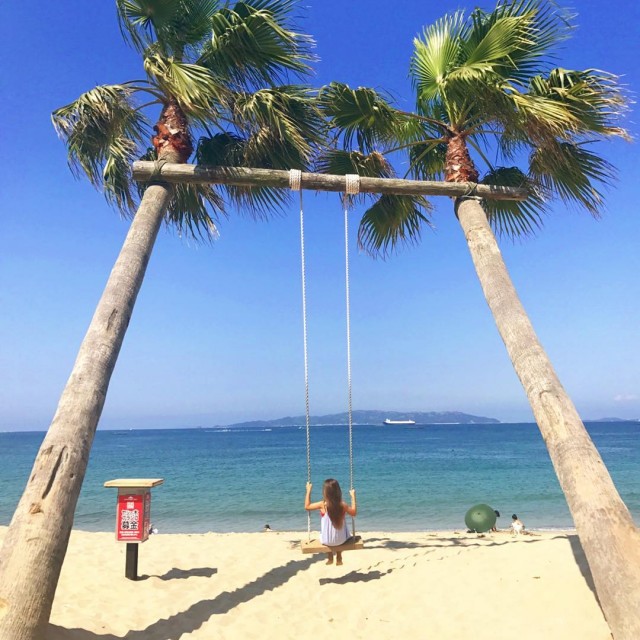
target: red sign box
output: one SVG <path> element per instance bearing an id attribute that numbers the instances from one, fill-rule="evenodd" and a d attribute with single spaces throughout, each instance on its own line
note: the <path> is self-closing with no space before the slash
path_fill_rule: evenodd
<path id="1" fill-rule="evenodd" d="M 123 493 L 118 495 L 116 531 L 117 541 L 136 542 L 143 542 L 147 540 L 150 526 L 150 507 L 151 495 L 149 491 L 145 490 L 137 490 L 140 492 L 134 493 Z"/>

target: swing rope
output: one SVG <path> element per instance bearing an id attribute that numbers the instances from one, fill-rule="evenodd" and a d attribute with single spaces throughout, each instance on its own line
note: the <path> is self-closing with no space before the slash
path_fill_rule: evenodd
<path id="1" fill-rule="evenodd" d="M 346 174 L 345 179 L 345 193 L 343 197 L 344 211 L 345 265 L 346 307 L 347 355 L 348 413 L 349 455 L 349 467 L 350 489 L 354 489 L 353 438 L 351 353 L 350 306 L 350 291 L 348 223 L 349 195 L 357 195 L 360 191 L 360 177 L 356 174 Z M 311 482 L 311 457 L 308 358 L 306 287 L 306 271 L 304 229 L 304 212 L 300 170 L 289 170 L 289 186 L 292 191 L 300 191 L 300 232 L 303 333 L 305 399 L 307 482 Z M 311 538 L 311 514 L 307 511 L 307 530 L 309 543 Z M 355 520 L 352 516 L 352 535 L 355 535 Z"/>
<path id="2" fill-rule="evenodd" d="M 305 406 L 306 436 L 307 482 L 311 482 L 311 457 L 310 434 L 310 413 L 309 390 L 308 359 L 307 322 L 306 291 L 306 274 L 304 228 L 303 197 L 301 186 L 301 170 L 290 170 L 289 175 L 289 186 L 292 191 L 299 191 L 300 195 L 300 229 L 301 263 L 302 302 L 304 357 Z M 308 510 L 307 517 L 308 540 L 310 540 L 311 532 L 311 515 Z"/>
<path id="3" fill-rule="evenodd" d="M 348 174 L 345 176 L 346 184 L 346 189 L 343 197 L 344 211 L 345 264 L 346 317 L 347 345 L 347 373 L 348 395 L 348 423 L 349 445 L 349 465 L 350 489 L 354 490 L 353 439 L 352 403 L 351 347 L 350 301 L 349 243 L 348 226 L 349 195 L 358 195 L 360 189 L 360 180 L 358 174 Z M 352 536 L 356 534 L 355 525 L 355 518 L 352 516 Z"/>

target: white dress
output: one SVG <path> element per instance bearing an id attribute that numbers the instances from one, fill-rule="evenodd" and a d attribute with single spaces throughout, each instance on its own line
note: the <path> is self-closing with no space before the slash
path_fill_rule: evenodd
<path id="1" fill-rule="evenodd" d="M 346 522 L 346 514 L 342 526 L 340 529 L 336 529 L 331 521 L 330 517 L 326 511 L 321 511 L 321 543 L 328 546 L 337 546 L 343 544 L 350 536 L 350 534 Z"/>

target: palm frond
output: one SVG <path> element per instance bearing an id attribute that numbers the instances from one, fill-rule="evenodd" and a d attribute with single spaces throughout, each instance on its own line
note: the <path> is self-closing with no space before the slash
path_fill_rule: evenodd
<path id="1" fill-rule="evenodd" d="M 288 15 L 293 3 L 285 0 L 239 2 L 232 9 L 225 8 L 217 12 L 211 19 L 211 37 L 204 47 L 198 63 L 208 68 L 222 79 L 229 81 L 239 89 L 248 90 L 265 84 L 278 84 L 286 82 L 290 73 L 300 76 L 310 72 L 309 62 L 315 59 L 311 52 L 313 41 L 310 37 L 293 31 L 288 24 Z"/>
<path id="2" fill-rule="evenodd" d="M 165 223 L 176 230 L 179 235 L 199 241 L 211 241 L 216 239 L 219 235 L 217 223 L 221 216 L 226 216 L 224 201 L 214 185 L 193 183 L 178 183 L 174 185 L 173 196 L 165 214 Z M 140 160 L 152 161 L 156 159 L 156 154 L 154 148 L 148 148 Z M 147 187 L 146 183 L 137 183 L 138 196 L 141 198 Z"/>
<path id="3" fill-rule="evenodd" d="M 76 175 L 84 171 L 92 183 L 105 191 L 106 197 L 124 211 L 134 208 L 139 189 L 131 179 L 129 168 L 143 146 L 148 146 L 150 128 L 140 113 L 148 104 L 136 109 L 130 97 L 140 90 L 152 94 L 154 103 L 165 105 L 156 128 L 166 135 L 162 126 L 171 121 L 171 136 L 188 142 L 183 148 L 185 155 L 192 130 L 206 131 L 210 137 L 199 142 L 198 161 L 225 166 L 249 166 L 284 169 L 295 168 L 306 169 L 326 137 L 327 123 L 308 87 L 278 86 L 274 81 L 309 72 L 313 40 L 293 27 L 295 0 L 246 0 L 234 3 L 227 0 L 115 0 L 122 36 L 142 54 L 147 80 L 106 87 L 98 87 L 53 114 L 54 126 L 67 144 L 71 168 Z M 216 236 L 215 221 L 224 208 L 220 187 L 178 185 L 166 219 L 182 233 L 202 239 Z M 286 190 L 226 188 L 229 197 L 254 213 L 279 210 L 289 194 Z M 153 149 L 146 156 L 155 160 Z M 228 133 L 211 134 L 227 129 Z"/>
<path id="4" fill-rule="evenodd" d="M 247 5 L 252 9 L 258 11 L 265 11 L 269 13 L 280 23 L 284 26 L 288 26 L 288 22 L 297 3 L 297 0 L 246 0 L 248 1 L 238 3 L 237 7 L 240 5 Z"/>
<path id="5" fill-rule="evenodd" d="M 304 87 L 290 85 L 261 90 L 251 94 L 235 94 L 229 108 L 229 117 L 236 130 L 201 138 L 196 155 L 198 163 L 222 166 L 246 166 L 277 169 L 307 169 L 318 147 L 324 139 L 325 123 L 310 90 Z M 289 200 L 289 192 L 281 189 L 232 187 L 224 187 L 230 198 L 255 217 L 280 211 Z"/>
<path id="6" fill-rule="evenodd" d="M 414 38 L 414 51 L 410 64 L 410 75 L 417 92 L 418 101 L 427 102 L 436 98 L 442 91 L 449 72 L 459 64 L 463 44 L 467 31 L 464 13 L 459 11 L 452 14 L 446 15 L 424 30 L 422 38 Z"/>
<path id="7" fill-rule="evenodd" d="M 319 156 L 314 169 L 320 173 L 338 175 L 356 174 L 362 177 L 387 178 L 395 177 L 395 173 L 391 165 L 385 157 L 380 152 L 372 152 L 367 155 L 357 151 L 345 151 L 334 149 L 329 149 Z M 370 193 L 361 193 L 354 196 L 349 196 L 350 202 L 364 202 L 375 197 Z"/>
<path id="8" fill-rule="evenodd" d="M 581 205 L 595 217 L 599 216 L 603 203 L 602 193 L 596 188 L 598 183 L 605 185 L 610 184 L 616 177 L 615 169 L 611 164 L 582 145 L 569 142 L 557 142 L 535 150 L 530 159 L 530 176 L 548 192 L 559 197 L 564 202 Z"/>
<path id="9" fill-rule="evenodd" d="M 67 146 L 70 167 L 77 177 L 83 171 L 94 186 L 103 189 L 107 198 L 124 213 L 135 206 L 130 183 L 130 164 L 135 159 L 140 146 L 148 135 L 148 124 L 130 101 L 134 90 L 123 85 L 102 85 L 84 93 L 75 101 L 53 112 L 52 120 L 56 130 Z"/>
<path id="10" fill-rule="evenodd" d="M 410 196 L 388 195 L 379 196 L 377 201 L 365 212 L 361 220 L 358 233 L 358 242 L 360 247 L 372 256 L 386 257 L 401 245 L 417 244 L 420 238 L 421 229 L 424 225 L 431 226 L 429 219 L 423 212 L 430 213 L 432 206 L 423 196 Z"/>
<path id="11" fill-rule="evenodd" d="M 504 46 L 508 36 L 501 33 L 487 34 L 492 41 L 476 53 L 467 50 L 470 26 L 466 23 L 464 13 L 456 12 L 441 19 L 425 30 L 423 39 L 414 39 L 414 51 L 409 71 L 416 91 L 416 111 L 434 120 L 446 123 L 450 129 L 461 131 L 469 125 L 469 121 L 475 122 L 483 112 L 476 99 L 502 81 L 494 57 L 500 53 L 497 49 Z"/>
<path id="12" fill-rule="evenodd" d="M 573 27 L 572 21 L 575 16 L 570 10 L 559 7 L 554 0 L 517 0 L 504 6 L 505 15 L 530 15 L 531 22 L 526 28 L 528 32 L 523 39 L 519 48 L 510 55 L 514 70 L 510 72 L 510 78 L 524 85 L 529 77 L 541 69 L 547 68 L 556 57 L 559 46 L 570 37 Z"/>
<path id="13" fill-rule="evenodd" d="M 246 141 L 242 138 L 229 132 L 224 132 L 208 137 L 201 137 L 198 143 L 196 151 L 196 160 L 197 164 L 216 166 L 242 166 L 244 162 Z"/>
<path id="14" fill-rule="evenodd" d="M 409 147 L 409 154 L 410 164 L 409 173 L 419 180 L 442 180 L 445 174 L 446 154 L 447 147 L 445 143 L 438 141 L 427 140 Z"/>
<path id="15" fill-rule="evenodd" d="M 216 104 L 220 103 L 226 95 L 226 91 L 207 68 L 198 65 L 180 62 L 172 57 L 166 57 L 158 52 L 156 47 L 151 47 L 145 51 L 144 66 L 146 72 L 153 82 L 158 85 L 165 95 L 175 98 L 187 116 L 203 121 L 215 119 L 216 115 Z"/>
<path id="16" fill-rule="evenodd" d="M 470 152 L 470 163 L 483 162 L 490 170 L 484 181 L 507 186 L 526 186 L 531 194 L 525 203 L 492 202 L 486 205 L 495 229 L 506 235 L 529 234 L 539 227 L 548 200 L 554 196 L 579 204 L 595 215 L 601 204 L 600 186 L 614 178 L 612 166 L 584 146 L 611 136 L 630 137 L 619 122 L 628 102 L 615 76 L 598 70 L 574 71 L 552 68 L 557 46 L 570 34 L 572 16 L 557 7 L 554 0 L 503 0 L 491 12 L 476 8 L 467 18 L 461 10 L 445 16 L 427 28 L 415 40 L 409 72 L 417 95 L 414 115 L 394 108 L 392 102 L 378 101 L 378 94 L 370 89 L 351 90 L 347 85 L 333 84 L 321 91 L 320 100 L 332 126 L 344 136 L 336 141 L 347 153 L 359 145 L 365 154 L 379 145 L 386 154 L 407 152 L 409 163 L 407 174 L 420 179 L 443 178 L 447 145 L 454 138 Z M 368 220 L 363 233 L 369 244 L 381 241 L 372 220 Z M 531 165 L 527 171 L 499 165 L 510 164 L 529 156 Z"/>
<path id="17" fill-rule="evenodd" d="M 359 150 L 366 154 L 375 150 L 378 145 L 383 146 L 393 138 L 404 119 L 397 111 L 390 106 L 385 97 L 370 88 L 362 88 L 352 89 L 346 84 L 333 82 L 320 90 L 318 100 L 324 112 L 327 116 L 331 127 L 342 134 L 344 146 L 348 149 L 353 149 L 356 145 Z"/>
<path id="18" fill-rule="evenodd" d="M 555 149 L 559 140 L 576 145 L 589 141 L 615 136 L 630 139 L 627 131 L 618 125 L 627 106 L 627 100 L 615 76 L 595 70 L 577 71 L 554 69 L 546 76 L 535 76 L 531 79 L 528 91 L 521 92 L 512 87 L 508 92 L 494 92 L 495 104 L 487 106 L 486 95 L 478 100 L 487 111 L 494 114 L 500 130 L 500 147 L 504 157 L 515 157 L 517 153 L 532 147 Z M 552 157 L 563 157 L 563 153 L 554 153 Z"/>
<path id="19" fill-rule="evenodd" d="M 525 84 L 531 75 L 538 72 L 547 65 L 556 46 L 568 36 L 570 25 L 570 15 L 547 0 L 513 0 L 499 5 L 491 12 L 486 12 L 481 9 L 474 10 L 471 15 L 472 24 L 465 46 L 466 64 L 490 63 L 494 71 L 506 79 Z"/>
<path id="20" fill-rule="evenodd" d="M 391 178 L 395 175 L 392 167 L 385 157 L 381 154 L 377 152 L 373 152 L 367 155 L 357 151 L 348 152 L 335 149 L 330 149 L 324 153 L 318 158 L 315 168 L 319 173 L 339 175 L 356 174 L 362 177 Z"/>
<path id="21" fill-rule="evenodd" d="M 515 12 L 505 15 L 506 8 L 513 5 L 499 5 L 493 12 L 488 13 L 477 7 L 471 14 L 472 27 L 469 31 L 469 36 L 464 45 L 464 66 L 470 66 L 481 64 L 492 65 L 496 63 L 504 63 L 510 60 L 512 55 L 529 39 L 532 14 L 527 12 L 523 15 Z"/>
<path id="22" fill-rule="evenodd" d="M 490 122 L 504 105 L 496 102 L 497 94 L 523 93 L 532 74 L 538 73 L 547 66 L 554 46 L 566 36 L 567 24 L 564 14 L 547 0 L 512 0 L 497 6 L 491 13 L 478 8 L 472 12 L 467 21 L 460 11 L 446 16 L 425 30 L 423 38 L 414 40 L 414 53 L 411 65 L 411 73 L 417 92 L 417 112 L 441 119 L 435 112 L 445 112 L 451 127 L 458 130 L 477 126 L 478 122 Z M 495 107 L 494 112 L 486 107 Z"/>
<path id="23" fill-rule="evenodd" d="M 504 109 L 497 117 L 502 117 L 504 126 L 511 136 L 529 140 L 536 145 L 543 145 L 547 139 L 564 137 L 580 128 L 579 121 L 566 104 L 550 95 L 539 95 L 535 93 L 527 92 L 522 93 L 514 90 L 507 95 L 512 104 L 511 109 Z"/>
<path id="24" fill-rule="evenodd" d="M 472 40 L 465 43 L 467 49 L 464 61 L 458 68 L 451 72 L 452 77 L 473 72 L 488 73 L 495 73 L 500 75 L 501 70 L 505 75 L 518 71 L 512 58 L 526 43 L 529 37 L 529 27 L 531 20 L 529 16 L 511 16 L 502 18 L 493 22 L 482 38 L 475 42 Z M 482 14 L 481 10 L 476 10 L 473 15 L 474 26 L 482 22 L 477 19 L 478 14 Z M 477 35 L 473 29 L 473 35 Z"/>
<path id="25" fill-rule="evenodd" d="M 251 140 L 248 150 L 249 156 L 247 160 L 260 160 L 259 166 L 274 168 L 306 168 L 319 145 L 324 141 L 325 123 L 311 92 L 308 88 L 292 85 L 260 90 L 250 94 L 246 93 L 236 94 L 230 109 L 231 120 L 241 135 Z"/>
<path id="26" fill-rule="evenodd" d="M 492 227 L 498 234 L 514 238 L 529 235 L 533 233 L 542 226 L 542 215 L 545 210 L 545 202 L 541 190 L 534 181 L 517 167 L 499 167 L 484 175 L 480 183 L 500 186 L 526 188 L 528 192 L 528 199 L 524 201 L 515 201 L 483 200 L 482 203 Z"/>
<path id="27" fill-rule="evenodd" d="M 303 87 L 289 85 L 285 87 L 276 87 L 249 94 L 236 95 L 231 108 L 231 118 L 237 129 L 235 133 L 228 132 L 200 139 L 197 156 L 199 163 L 213 164 L 221 166 L 246 166 L 277 169 L 307 169 L 318 147 L 323 140 L 325 123 L 309 90 Z M 227 191 L 232 199 L 238 202 L 255 216 L 259 216 L 259 210 L 263 208 L 269 212 L 278 211 L 288 200 L 288 192 L 276 189 L 229 187 Z"/>
<path id="28" fill-rule="evenodd" d="M 212 16 L 219 10 L 219 2 L 215 0 L 116 0 L 119 23 L 124 37 L 141 53 L 156 40 L 164 56 L 174 56 L 181 61 L 185 52 L 201 43 L 210 32 Z"/>
<path id="29" fill-rule="evenodd" d="M 180 183 L 175 186 L 173 197 L 165 215 L 165 222 L 176 229 L 179 234 L 198 240 L 204 241 L 216 239 L 219 235 L 216 223 L 220 216 L 224 214 L 224 201 L 211 184 Z"/>
<path id="30" fill-rule="evenodd" d="M 446 114 L 444 119 L 426 117 L 422 114 L 418 112 L 403 112 L 404 119 L 398 120 L 393 129 L 395 142 L 396 140 L 399 147 L 392 149 L 395 150 L 406 147 L 418 143 L 435 140 L 442 140 L 450 131 L 446 123 Z"/>
<path id="31" fill-rule="evenodd" d="M 170 21 L 179 11 L 179 3 L 172 0 L 116 0 L 117 15 L 122 35 L 131 45 L 139 51 L 143 51 L 154 39 L 154 27 L 156 22 L 163 23 Z"/>
<path id="32" fill-rule="evenodd" d="M 612 74 L 592 69 L 578 71 L 555 68 L 546 77 L 539 75 L 532 78 L 529 85 L 530 94 L 562 105 L 570 117 L 567 117 L 567 129 L 578 134 L 586 132 L 590 135 L 618 135 L 625 137 L 627 132 L 615 125 L 627 108 L 628 101 L 619 85 L 617 77 Z"/>
<path id="33" fill-rule="evenodd" d="M 265 166 L 272 162 L 273 148 L 267 150 L 269 157 L 265 157 L 264 151 L 259 158 L 255 148 L 251 148 L 251 141 L 229 132 L 225 132 L 209 137 L 202 137 L 199 141 L 196 153 L 196 163 L 224 167 L 250 166 L 258 168 L 275 168 L 271 166 Z M 222 189 L 228 194 L 230 200 L 237 204 L 240 212 L 248 212 L 253 218 L 262 218 L 271 213 L 279 213 L 290 200 L 290 194 L 288 190 L 263 187 L 245 187 L 229 185 L 221 185 Z"/>

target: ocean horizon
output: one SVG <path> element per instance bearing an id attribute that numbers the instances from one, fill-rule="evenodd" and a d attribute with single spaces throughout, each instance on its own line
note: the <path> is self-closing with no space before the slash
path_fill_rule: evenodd
<path id="1" fill-rule="evenodd" d="M 307 478 L 305 426 L 207 427 L 172 429 L 98 429 L 74 521 L 74 528 L 89 531 L 112 531 L 115 526 L 116 490 L 104 488 L 104 482 L 117 478 L 163 478 L 164 484 L 152 490 L 151 520 L 160 533 L 241 532 L 260 531 L 267 522 L 273 530 L 306 531 L 308 519 L 303 508 L 304 490 Z M 434 423 L 426 425 L 389 426 L 353 424 L 354 484 L 357 491 L 359 515 L 355 526 L 361 531 L 406 531 L 462 529 L 466 510 L 477 503 L 486 503 L 501 513 L 497 527 L 506 528 L 515 512 L 530 530 L 570 529 L 574 526 L 537 425 L 533 423 L 508 423 L 486 424 Z M 585 424 L 635 522 L 640 521 L 640 422 L 599 422 Z M 23 490 L 45 431 L 0 432 L 0 525 L 8 525 Z M 311 427 L 311 475 L 314 486 L 312 497 L 319 498 L 323 479 L 337 477 L 346 496 L 349 484 L 348 429 L 344 424 Z M 312 529 L 318 529 L 317 515 L 312 515 Z"/>

